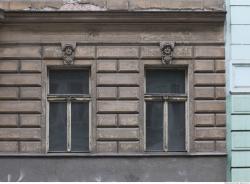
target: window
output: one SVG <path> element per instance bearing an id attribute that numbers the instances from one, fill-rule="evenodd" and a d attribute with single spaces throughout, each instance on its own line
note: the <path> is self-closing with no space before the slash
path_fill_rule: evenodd
<path id="1" fill-rule="evenodd" d="M 145 128 L 146 132 L 146 151 L 167 151 L 171 152 L 184 151 L 186 150 L 185 138 L 186 134 L 185 122 L 186 118 L 185 108 L 186 104 L 187 96 L 185 92 L 185 70 L 163 69 L 149 69 L 145 71 L 146 75 L 146 87 L 145 102 L 146 106 L 145 110 L 146 114 L 146 124 Z"/>
<path id="2" fill-rule="evenodd" d="M 49 70 L 49 92 L 47 96 L 48 101 L 49 105 L 49 119 L 48 144 L 49 152 L 85 152 L 89 151 L 89 119 L 90 105 L 89 82 L 89 70 L 85 69 L 76 69 L 72 70 Z"/>

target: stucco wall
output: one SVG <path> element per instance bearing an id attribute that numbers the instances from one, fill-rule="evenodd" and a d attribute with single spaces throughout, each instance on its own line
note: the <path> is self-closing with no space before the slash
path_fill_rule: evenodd
<path id="1" fill-rule="evenodd" d="M 250 181 L 249 171 L 250 173 L 249 150 L 250 146 L 249 142 L 250 136 L 249 132 L 250 110 L 249 104 L 250 98 L 249 94 L 250 90 L 250 83 L 248 78 L 250 69 L 250 57 L 249 53 L 250 43 L 250 38 L 249 34 L 250 22 L 248 18 L 250 10 L 249 5 L 250 5 L 250 1 L 244 1 L 240 0 L 238 1 L 227 1 L 228 17 L 227 41 L 228 45 L 227 49 L 228 75 L 228 123 L 228 150 L 231 158 L 228 163 L 229 180 L 236 181 Z"/>
<path id="2" fill-rule="evenodd" d="M 88 182 L 92 181 L 97 182 L 136 182 L 140 181 L 149 182 L 177 181 L 210 182 L 222 182 L 226 180 L 226 169 L 225 171 L 226 164 L 225 157 L 212 157 L 206 157 L 93 157 L 87 158 L 81 157 L 75 158 L 70 157 L 66 158 L 60 157 L 32 157 L 26 158 L 4 157 L 0 158 L 0 170 L 1 168 L 0 178 L 0 182 L 9 181 L 37 182 L 41 181 L 46 182 L 48 181 L 53 182 L 71 182 L 77 181 Z"/>

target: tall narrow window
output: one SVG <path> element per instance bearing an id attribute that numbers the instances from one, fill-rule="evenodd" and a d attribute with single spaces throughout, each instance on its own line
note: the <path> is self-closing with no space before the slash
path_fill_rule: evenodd
<path id="1" fill-rule="evenodd" d="M 49 139 L 48 143 L 50 152 L 85 152 L 89 151 L 89 105 L 90 101 L 89 86 L 89 70 L 84 69 L 73 70 L 49 70 L 49 93 L 47 97 L 49 104 Z"/>
<path id="2" fill-rule="evenodd" d="M 161 69 L 149 69 L 145 71 L 146 75 L 146 92 L 145 96 L 146 106 L 146 151 L 170 151 L 174 152 L 186 150 L 185 140 L 186 132 L 185 122 L 186 116 L 185 109 L 185 105 L 187 98 L 185 91 L 185 70 Z"/>

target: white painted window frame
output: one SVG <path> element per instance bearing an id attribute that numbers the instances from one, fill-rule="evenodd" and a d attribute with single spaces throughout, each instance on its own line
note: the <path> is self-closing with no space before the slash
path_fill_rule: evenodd
<path id="1" fill-rule="evenodd" d="M 236 73 L 237 68 L 244 67 L 249 68 L 249 72 L 250 71 L 250 61 L 246 60 L 248 61 L 240 60 L 232 60 L 232 63 L 230 69 L 231 76 L 230 85 L 230 92 L 233 93 L 250 93 L 250 85 L 248 86 L 238 86 L 235 80 L 236 80 Z M 249 77 L 250 76 L 250 73 L 249 74 L 249 76 L 245 76 L 245 77 Z"/>

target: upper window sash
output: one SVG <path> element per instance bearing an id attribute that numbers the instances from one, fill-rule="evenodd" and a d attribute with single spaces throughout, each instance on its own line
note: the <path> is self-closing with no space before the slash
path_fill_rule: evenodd
<path id="1" fill-rule="evenodd" d="M 85 69 L 50 69 L 48 72 L 49 81 L 48 86 L 48 95 L 69 96 L 83 95 L 90 94 L 90 80 L 89 82 L 90 77 L 90 73 L 88 68 L 83 68 Z"/>
<path id="2" fill-rule="evenodd" d="M 164 68 L 160 69 L 151 68 L 145 70 L 145 94 L 153 94 L 151 95 L 158 94 L 163 94 L 161 95 L 168 94 L 185 94 L 186 92 L 186 70 L 184 69 L 175 69 L 171 68 L 171 69 Z"/>

